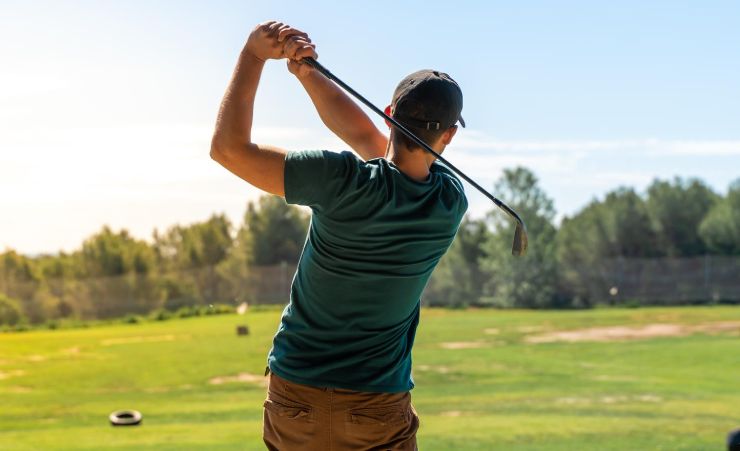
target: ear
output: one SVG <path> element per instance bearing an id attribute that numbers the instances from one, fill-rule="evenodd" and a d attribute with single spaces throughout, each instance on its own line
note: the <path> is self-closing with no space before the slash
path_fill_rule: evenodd
<path id="1" fill-rule="evenodd" d="M 451 127 L 441 136 L 441 140 L 444 145 L 449 145 L 452 139 L 456 133 L 458 128 L 457 125 L 455 125 Z"/>
<path id="2" fill-rule="evenodd" d="M 389 105 L 385 108 L 384 112 L 386 115 L 392 117 L 391 105 Z M 391 123 L 386 119 L 384 119 L 385 122 L 389 129 L 391 128 Z"/>

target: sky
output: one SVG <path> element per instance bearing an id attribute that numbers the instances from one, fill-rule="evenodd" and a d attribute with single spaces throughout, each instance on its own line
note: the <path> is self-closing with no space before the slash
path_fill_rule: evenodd
<path id="1" fill-rule="evenodd" d="M 722 194 L 740 172 L 740 1 L 581 1 L 403 1 L 344 2 L 160 1 L 0 1 L 0 247 L 31 254 L 73 250 L 105 224 L 149 240 L 153 230 L 207 219 L 212 213 L 226 213 L 238 226 L 247 204 L 261 193 L 210 160 L 209 146 L 218 107 L 238 55 L 252 27 L 266 20 L 277 19 L 310 33 L 323 65 L 381 108 L 386 106 L 399 79 L 423 67 L 448 72 L 463 88 L 466 129 L 460 129 L 444 156 L 490 190 L 505 168 L 528 166 L 554 201 L 559 218 L 570 215 L 619 186 L 630 186 L 642 193 L 655 178 L 698 177 Z M 343 151 L 348 147 L 323 126 L 305 92 L 280 60 L 267 63 L 256 99 L 253 140 L 294 150 L 318 148 Z M 481 218 L 493 207 L 469 185 L 470 214 Z"/>

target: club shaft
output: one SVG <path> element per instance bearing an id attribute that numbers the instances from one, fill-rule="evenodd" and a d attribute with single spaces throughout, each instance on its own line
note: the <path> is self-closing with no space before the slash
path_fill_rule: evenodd
<path id="1" fill-rule="evenodd" d="M 333 74 L 322 65 L 312 58 L 303 58 L 302 61 L 310 65 L 331 80 L 355 97 L 369 108 L 384 118 L 425 150 L 429 152 L 494 203 L 522 225 L 524 223 L 516 212 L 486 190 L 434 150 L 405 127 L 397 121 L 378 108 L 356 91 Z"/>

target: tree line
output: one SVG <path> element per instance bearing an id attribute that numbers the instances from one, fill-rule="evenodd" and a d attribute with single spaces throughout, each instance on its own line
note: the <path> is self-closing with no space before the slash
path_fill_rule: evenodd
<path id="1" fill-rule="evenodd" d="M 460 306 L 471 305 L 534 308 L 561 308 L 588 307 L 603 300 L 591 291 L 593 270 L 620 259 L 676 259 L 710 255 L 740 256 L 740 179 L 731 185 L 727 195 L 721 196 L 700 180 L 676 178 L 670 181 L 655 180 L 643 195 L 630 188 L 619 187 L 556 225 L 554 204 L 531 171 L 522 167 L 505 170 L 493 191 L 521 214 L 527 225 L 530 239 L 529 254 L 523 258 L 510 257 L 510 246 L 515 226 L 497 210 L 492 210 L 482 219 L 465 218 L 448 253 L 443 257 L 422 299 L 428 304 Z M 63 318 L 98 319 L 179 309 L 218 302 L 261 302 L 259 287 L 274 278 L 255 269 L 278 266 L 292 269 L 301 254 L 310 215 L 274 196 L 263 196 L 255 203 L 249 203 L 238 227 L 223 214 L 214 214 L 205 221 L 154 231 L 150 241 L 134 238 L 125 230 L 115 231 L 106 226 L 85 241 L 73 252 L 28 257 L 9 249 L 0 254 L 0 324 L 40 323 Z"/>

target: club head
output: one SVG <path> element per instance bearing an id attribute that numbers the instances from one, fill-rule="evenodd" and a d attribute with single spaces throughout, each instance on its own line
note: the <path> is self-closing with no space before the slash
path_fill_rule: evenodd
<path id="1" fill-rule="evenodd" d="M 512 249 L 512 255 L 517 256 L 522 256 L 526 255 L 528 244 L 528 238 L 526 228 L 523 222 L 517 222 Z"/>

